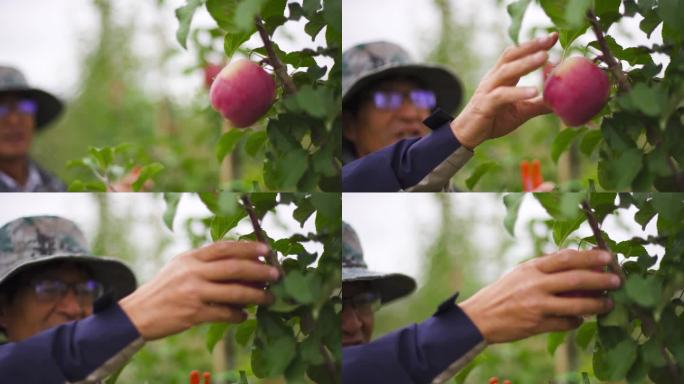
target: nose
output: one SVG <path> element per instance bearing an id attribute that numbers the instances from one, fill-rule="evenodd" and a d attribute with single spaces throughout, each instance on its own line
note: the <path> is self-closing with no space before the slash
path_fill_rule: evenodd
<path id="1" fill-rule="evenodd" d="M 344 307 L 342 311 L 341 317 L 342 329 L 345 334 L 349 334 L 353 335 L 361 331 L 362 323 L 355 311 L 352 307 Z"/>
<path id="2" fill-rule="evenodd" d="M 65 295 L 58 301 L 56 309 L 62 314 L 66 317 L 72 320 L 77 320 L 83 318 L 86 314 L 86 310 L 77 297 L 73 289 L 69 289 Z"/>
<path id="3" fill-rule="evenodd" d="M 415 105 L 410 99 L 405 98 L 402 104 L 396 112 L 396 116 L 401 122 L 401 131 L 396 133 L 401 137 L 406 137 L 421 136 L 427 133 L 428 129 L 422 123 L 429 113 L 430 112 Z"/>

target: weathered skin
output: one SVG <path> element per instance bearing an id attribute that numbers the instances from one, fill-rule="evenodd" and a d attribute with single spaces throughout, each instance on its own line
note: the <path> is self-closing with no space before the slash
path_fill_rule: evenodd
<path id="1" fill-rule="evenodd" d="M 584 57 L 571 57 L 562 62 L 552 71 L 545 84 L 544 91 L 544 100 L 554 113 L 560 117 L 566 125 L 573 127 L 585 124 L 601 110 L 608 100 L 610 89 L 610 83 L 607 75 L 593 63 Z"/>
<path id="2" fill-rule="evenodd" d="M 272 77 L 258 65 L 248 60 L 241 59 L 232 62 L 222 69 L 212 84 L 210 91 L 211 105 L 237 128 L 244 128 L 252 125 L 267 112 L 273 103 L 275 96 L 275 83 Z"/>

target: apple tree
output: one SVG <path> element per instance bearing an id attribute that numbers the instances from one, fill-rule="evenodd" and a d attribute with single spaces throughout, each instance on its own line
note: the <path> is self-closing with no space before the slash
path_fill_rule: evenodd
<path id="1" fill-rule="evenodd" d="M 552 333 L 548 337 L 548 349 L 552 356 L 562 342 L 574 343 L 580 351 L 587 351 L 592 354 L 592 373 L 582 372 L 584 382 L 589 384 L 591 377 L 603 382 L 624 380 L 628 382 L 679 383 L 684 379 L 684 247 L 684 194 L 662 193 L 649 194 L 609 193 L 540 193 L 532 195 L 544 208 L 551 218 L 538 222 L 547 229 L 540 235 L 535 235 L 534 225 L 528 226 L 532 236 L 540 237 L 547 249 L 573 247 L 584 248 L 597 247 L 609 251 L 614 257 L 608 269 L 621 277 L 622 285 L 620 289 L 609 294 L 615 304 L 612 311 L 593 320 L 588 320 L 575 332 Z M 615 240 L 613 234 L 607 233 L 602 224 L 609 217 L 617 218 L 618 214 L 629 217 L 642 229 L 654 221 L 657 234 Z M 504 225 L 513 234 L 521 202 L 526 194 L 511 194 L 503 197 L 508 211 Z M 592 236 L 578 237 L 575 232 L 584 222 L 590 227 Z"/>
<path id="2" fill-rule="evenodd" d="M 570 148 L 579 148 L 584 155 L 596 159 L 596 177 L 600 188 L 610 191 L 630 190 L 639 191 L 684 191 L 684 137 L 681 133 L 684 129 L 684 22 L 684 3 L 677 0 L 533 0 L 538 3 L 554 25 L 551 29 L 559 32 L 559 40 L 565 57 L 570 50 L 581 50 L 609 74 L 612 83 L 611 96 L 607 106 L 590 122 L 578 128 L 561 130 L 554 140 L 551 149 L 554 160 Z M 662 38 L 662 44 L 622 47 L 612 35 L 623 18 L 640 20 L 638 33 L 650 38 L 659 33 Z M 509 35 L 517 43 L 523 19 L 532 0 L 515 0 L 507 6 L 511 19 Z M 593 39 L 586 47 L 577 47 L 576 38 L 586 35 Z M 581 188 L 596 188 L 594 181 L 590 179 Z M 665 58 L 663 63 L 657 64 L 658 58 Z"/>
<path id="3" fill-rule="evenodd" d="M 265 261 L 281 271 L 282 280 L 268 287 L 276 299 L 273 305 L 246 308 L 251 318 L 238 325 L 212 324 L 207 332 L 206 344 L 210 353 L 229 330 L 237 343 L 252 350 L 250 367 L 240 367 L 240 383 L 247 383 L 252 375 L 260 379 L 281 377 L 290 382 L 338 383 L 340 379 L 341 355 L 340 322 L 341 258 L 341 195 L 331 193 L 260 193 L 242 194 L 224 192 L 220 193 L 200 193 L 201 200 L 212 213 L 209 218 L 193 220 L 187 227 L 203 227 L 193 239 L 197 246 L 206 241 L 204 234 L 208 229 L 212 242 L 225 238 L 254 240 L 269 244 L 271 251 Z M 311 219 L 315 224 L 315 232 L 293 233 L 286 237 L 274 238 L 262 228 L 261 222 L 267 215 L 274 215 L 277 207 L 292 207 L 291 218 L 286 218 L 302 228 Z M 181 194 L 167 193 L 164 197 L 167 203 L 164 221 L 171 229 Z M 251 232 L 237 233 L 236 227 L 243 221 L 250 224 Z M 318 245 L 316 252 L 304 247 L 306 243 Z"/>
<path id="4" fill-rule="evenodd" d="M 193 37 L 191 26 L 193 16 L 199 8 L 204 6 L 219 27 L 211 30 L 212 38 L 223 39 L 223 62 L 230 62 L 236 52 L 246 53 L 250 59 L 272 72 L 277 84 L 275 103 L 251 129 L 239 129 L 225 122 L 223 133 L 215 148 L 217 159 L 222 161 L 235 152 L 239 145 L 243 145 L 246 158 L 240 158 L 242 162 L 263 162 L 262 173 L 259 178 L 263 180 L 263 186 L 255 179 L 242 180 L 239 188 L 251 190 L 304 191 L 339 191 L 341 123 L 340 119 L 341 71 L 341 0 L 308 0 L 301 2 L 281 0 L 187 0 L 185 5 L 175 10 L 178 20 L 177 41 L 186 48 L 189 37 Z M 325 46 L 312 46 L 289 52 L 283 51 L 273 37 L 278 28 L 290 22 L 298 22 L 313 43 L 320 34 L 325 35 Z M 255 49 L 245 49 L 245 43 L 253 36 L 257 36 L 263 45 Z M 315 58 L 326 58 L 332 64 L 320 66 Z M 205 46 L 200 53 L 207 54 Z M 250 105 L 239 106 L 249 110 Z"/>

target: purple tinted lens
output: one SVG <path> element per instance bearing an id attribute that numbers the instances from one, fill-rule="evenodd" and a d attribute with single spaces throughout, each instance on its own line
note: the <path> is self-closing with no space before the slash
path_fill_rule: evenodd
<path id="1" fill-rule="evenodd" d="M 88 280 L 87 282 L 83 283 L 77 285 L 76 289 L 79 296 L 95 299 L 99 298 L 102 295 L 103 289 L 102 285 L 98 282 L 94 280 Z"/>
<path id="2" fill-rule="evenodd" d="M 31 100 L 22 100 L 18 102 L 17 107 L 19 112 L 26 114 L 35 114 L 37 111 L 37 104 L 35 101 Z"/>
<path id="3" fill-rule="evenodd" d="M 374 102 L 375 106 L 380 109 L 396 109 L 400 107 L 403 101 L 403 97 L 400 93 L 394 92 L 390 92 L 378 91 L 373 93 Z"/>
<path id="4" fill-rule="evenodd" d="M 61 281 L 51 280 L 46 280 L 44 281 L 40 281 L 35 284 L 35 291 L 37 295 L 41 298 L 46 299 L 51 299 L 56 298 L 61 296 L 65 293 L 67 289 L 67 285 Z"/>
<path id="5" fill-rule="evenodd" d="M 411 99 L 414 104 L 415 105 L 420 108 L 427 109 L 433 109 L 436 105 L 436 96 L 433 91 L 425 90 L 413 90 L 410 94 Z"/>

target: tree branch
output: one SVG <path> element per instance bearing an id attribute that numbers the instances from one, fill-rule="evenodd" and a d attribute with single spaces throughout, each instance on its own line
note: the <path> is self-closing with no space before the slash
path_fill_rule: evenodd
<path id="1" fill-rule="evenodd" d="M 255 24 L 265 48 L 270 63 L 273 67 L 276 75 L 280 80 L 288 94 L 295 94 L 297 91 L 296 87 L 292 79 L 287 72 L 287 68 L 282 63 L 276 54 L 269 35 L 264 26 L 263 21 L 260 17 L 255 17 Z"/>
<path id="2" fill-rule="evenodd" d="M 582 202 L 582 207 L 587 217 L 588 221 L 593 233 L 597 243 L 597 246 L 601 249 L 607 251 L 612 255 L 611 260 L 609 266 L 612 272 L 616 274 L 620 277 L 621 283 L 623 286 L 626 281 L 626 277 L 623 271 L 618 262 L 617 257 L 610 249 L 607 245 L 601 234 L 598 222 L 588 202 L 586 200 Z"/>
<path id="3" fill-rule="evenodd" d="M 604 35 L 597 18 L 592 9 L 587 12 L 587 17 L 591 25 L 593 31 L 597 38 L 597 40 L 603 55 L 603 60 L 608 65 L 609 69 L 617 81 L 620 92 L 626 92 L 630 90 L 631 86 L 622 69 L 620 62 L 613 55 L 609 48 Z"/>
<path id="4" fill-rule="evenodd" d="M 257 241 L 258 241 L 264 244 L 269 245 L 263 230 L 260 225 L 256 212 L 252 203 L 248 195 L 242 195 L 241 198 L 244 208 L 250 218 L 254 231 Z M 266 256 L 266 260 L 268 264 L 278 269 L 280 276 L 284 276 L 284 272 L 280 264 L 274 251 L 269 247 L 269 251 Z"/>

